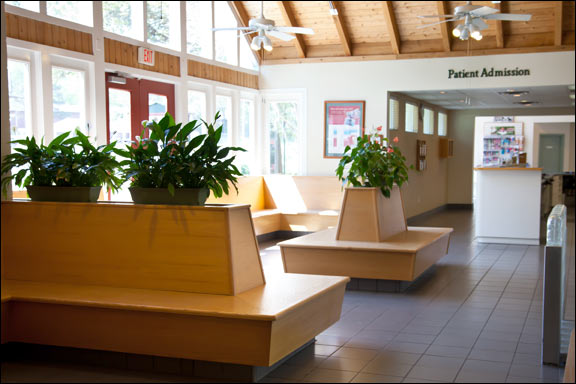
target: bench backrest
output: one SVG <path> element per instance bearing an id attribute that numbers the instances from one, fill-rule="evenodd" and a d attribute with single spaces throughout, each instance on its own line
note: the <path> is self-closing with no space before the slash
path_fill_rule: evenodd
<path id="1" fill-rule="evenodd" d="M 2 201 L 2 236 L 3 278 L 7 279 L 61 283 L 99 285 L 119 287 L 234 295 L 265 283 L 250 212 L 247 206 L 216 206 L 198 207 L 124 204 L 118 203 L 63 203 Z"/>

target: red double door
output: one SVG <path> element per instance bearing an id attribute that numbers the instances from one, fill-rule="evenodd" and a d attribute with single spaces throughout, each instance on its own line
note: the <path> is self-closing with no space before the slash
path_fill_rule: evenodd
<path id="1" fill-rule="evenodd" d="M 173 116 L 175 115 L 175 102 L 174 85 L 166 83 L 134 78 L 121 78 L 111 73 L 106 73 L 107 137 L 107 143 L 115 141 L 127 144 L 135 140 L 137 136 L 148 136 L 141 121 L 150 120 L 160 120 L 167 111 Z"/>

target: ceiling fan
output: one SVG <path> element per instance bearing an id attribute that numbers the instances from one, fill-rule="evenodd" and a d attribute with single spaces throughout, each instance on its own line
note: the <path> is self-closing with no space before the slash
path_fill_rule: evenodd
<path id="1" fill-rule="evenodd" d="M 528 21 L 532 18 L 530 14 L 519 14 L 499 13 L 498 9 L 485 6 L 472 5 L 471 1 L 467 1 L 466 5 L 455 7 L 455 15 L 439 15 L 417 16 L 420 18 L 445 18 L 449 17 L 451 18 L 434 23 L 420 26 L 417 28 L 423 28 L 451 21 L 455 21 L 464 19 L 464 23 L 457 26 L 452 32 L 454 36 L 462 40 L 466 40 L 470 37 L 480 41 L 482 38 L 481 30 L 488 28 L 488 24 L 484 20 L 522 21 Z"/>
<path id="2" fill-rule="evenodd" d="M 212 28 L 213 31 L 233 30 L 248 31 L 239 36 L 243 36 L 254 33 L 258 33 L 258 35 L 252 39 L 251 48 L 256 51 L 261 49 L 262 46 L 266 51 L 270 51 L 273 49 L 271 40 L 267 35 L 275 37 L 285 41 L 289 41 L 296 38 L 296 37 L 287 33 L 314 34 L 314 32 L 311 28 L 295 27 L 289 27 L 275 26 L 274 20 L 264 18 L 263 8 L 264 1 L 261 1 L 261 9 L 260 16 L 249 20 L 249 26 L 245 27 L 225 28 Z"/>

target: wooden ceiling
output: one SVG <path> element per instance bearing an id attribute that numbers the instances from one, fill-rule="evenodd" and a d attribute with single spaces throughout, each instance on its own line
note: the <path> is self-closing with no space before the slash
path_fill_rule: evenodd
<path id="1" fill-rule="evenodd" d="M 482 5 L 499 9 L 503 13 L 528 13 L 533 16 L 530 22 L 488 20 L 489 28 L 483 31 L 483 39 L 462 41 L 452 36 L 451 30 L 463 21 L 445 23 L 425 28 L 417 29 L 420 25 L 436 22 L 434 18 L 422 19 L 417 15 L 453 14 L 455 7 L 465 5 L 466 1 L 336 1 L 332 2 L 338 10 L 338 16 L 331 15 L 329 1 L 264 1 L 264 14 L 266 18 L 274 20 L 277 26 L 309 27 L 315 31 L 315 35 L 298 35 L 297 39 L 287 42 L 272 37 L 273 51 L 262 53 L 263 64 L 330 61 L 400 59 L 514 53 L 574 50 L 575 38 L 575 10 L 574 1 L 503 1 L 497 4 L 490 1 L 473 1 L 472 5 Z M 246 25 L 250 19 L 260 15 L 260 1 L 232 1 L 232 5 L 242 25 Z"/>

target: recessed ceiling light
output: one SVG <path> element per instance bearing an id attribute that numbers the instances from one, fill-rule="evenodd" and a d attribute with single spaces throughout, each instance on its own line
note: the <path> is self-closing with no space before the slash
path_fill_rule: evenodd
<path id="1" fill-rule="evenodd" d="M 443 91 L 438 92 L 441 94 L 445 94 L 447 92 Z"/>
<path id="2" fill-rule="evenodd" d="M 535 101 L 523 100 L 519 102 L 514 102 L 514 104 L 529 106 L 533 105 L 534 104 L 539 104 L 540 102 Z"/>
<path id="3" fill-rule="evenodd" d="M 516 97 L 518 97 L 529 94 L 529 91 L 512 91 L 508 90 L 503 92 L 498 92 L 498 94 L 502 95 L 506 95 Z"/>

